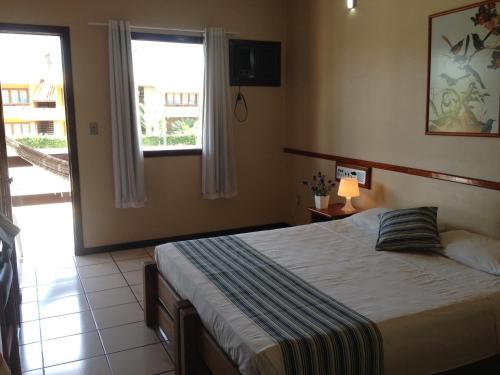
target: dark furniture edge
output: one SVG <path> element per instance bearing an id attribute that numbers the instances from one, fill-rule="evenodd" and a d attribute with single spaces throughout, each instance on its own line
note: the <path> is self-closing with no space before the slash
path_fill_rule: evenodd
<path id="1" fill-rule="evenodd" d="M 165 150 L 144 150 L 143 153 L 144 158 L 164 157 L 167 156 L 183 156 L 200 155 L 202 154 L 202 150 L 201 148 L 199 149 L 187 149 Z"/>

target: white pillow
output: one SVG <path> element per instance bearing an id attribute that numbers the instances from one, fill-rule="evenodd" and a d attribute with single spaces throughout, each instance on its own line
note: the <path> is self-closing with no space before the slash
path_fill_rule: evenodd
<path id="1" fill-rule="evenodd" d="M 347 221 L 355 225 L 374 232 L 378 232 L 380 223 L 380 216 L 385 213 L 391 211 L 391 209 L 385 208 L 372 208 L 353 215 L 345 219 Z"/>
<path id="2" fill-rule="evenodd" d="M 491 238 L 463 230 L 455 230 L 441 233 L 441 237 L 442 249 L 436 250 L 441 254 L 473 268 L 479 270 L 492 274 L 500 276 L 500 242 Z"/>

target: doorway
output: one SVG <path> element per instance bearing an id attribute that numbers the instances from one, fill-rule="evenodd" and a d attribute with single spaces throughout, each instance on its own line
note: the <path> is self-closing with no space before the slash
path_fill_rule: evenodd
<path id="1" fill-rule="evenodd" d="M 0 24 L 0 49 L 2 56 L 0 63 L 1 110 L 0 123 L 0 153 L 7 162 L 0 163 L 0 167 L 7 170 L 1 183 L 10 185 L 2 189 L 3 195 L 10 192 L 10 198 L 2 200 L 9 206 L 6 211 L 12 213 L 12 220 L 22 229 L 16 244 L 18 260 L 36 264 L 40 266 L 55 259 L 67 258 L 80 253 L 83 247 L 80 204 L 78 164 L 70 51 L 69 29 L 64 27 Z"/>

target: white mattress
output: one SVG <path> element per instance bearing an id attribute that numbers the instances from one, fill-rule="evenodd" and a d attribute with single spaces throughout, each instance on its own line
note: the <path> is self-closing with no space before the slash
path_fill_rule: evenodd
<path id="1" fill-rule="evenodd" d="M 380 329 L 383 338 L 385 374 L 426 374 L 444 371 L 489 357 L 499 353 L 500 331 L 500 278 L 467 267 L 434 253 L 424 254 L 378 252 L 374 250 L 377 235 L 357 227 L 345 220 L 239 235 L 241 239 L 327 294 L 374 321 Z M 159 270 L 181 296 L 191 301 L 197 310 L 206 328 L 239 367 L 242 374 L 284 374 L 280 348 L 269 335 L 244 315 L 193 265 L 170 243 L 156 247 L 156 258 Z"/>

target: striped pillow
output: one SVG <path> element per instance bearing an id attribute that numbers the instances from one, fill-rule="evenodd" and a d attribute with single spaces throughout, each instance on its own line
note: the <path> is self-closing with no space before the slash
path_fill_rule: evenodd
<path id="1" fill-rule="evenodd" d="M 378 240 L 376 246 L 376 250 L 381 251 L 420 250 L 428 250 L 441 248 L 441 244 L 437 224 L 437 207 L 420 207 L 422 208 L 401 209 L 388 212 L 381 215 Z"/>

